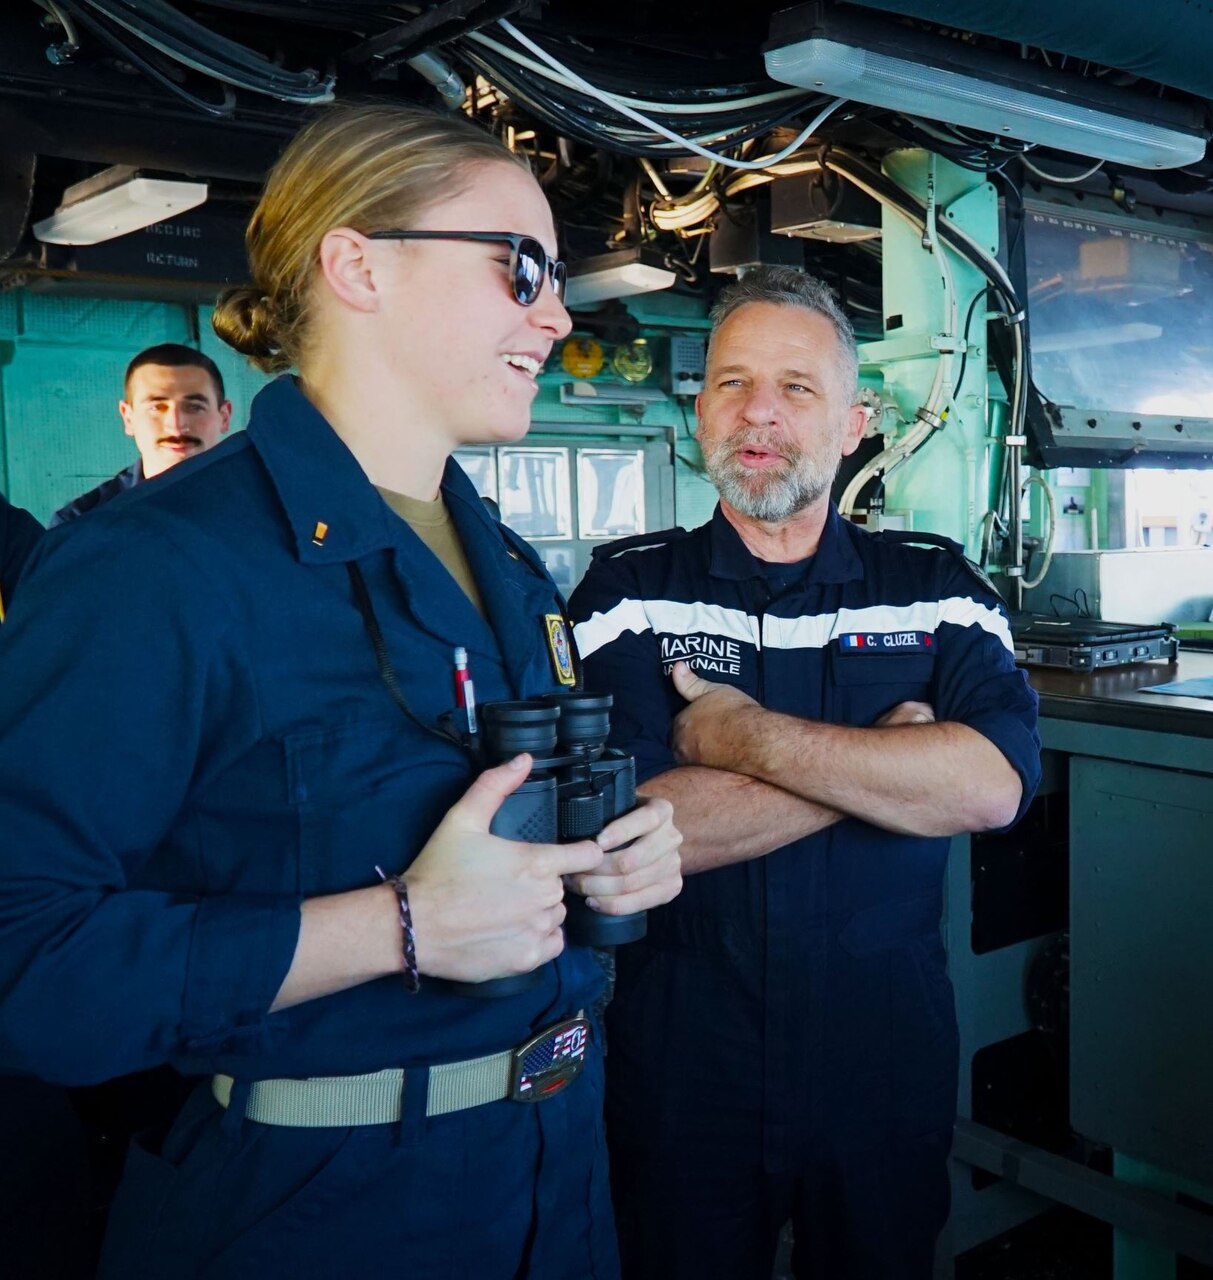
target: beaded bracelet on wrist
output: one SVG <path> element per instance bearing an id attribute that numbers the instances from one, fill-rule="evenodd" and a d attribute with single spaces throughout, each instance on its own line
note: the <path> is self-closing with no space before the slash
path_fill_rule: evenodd
<path id="1" fill-rule="evenodd" d="M 402 931 L 403 963 L 403 975 L 405 988 L 410 993 L 419 992 L 420 980 L 416 957 L 415 937 L 408 897 L 407 883 L 402 875 L 387 875 L 380 867 L 376 865 L 375 869 L 381 880 L 391 886 L 396 894 Z"/>

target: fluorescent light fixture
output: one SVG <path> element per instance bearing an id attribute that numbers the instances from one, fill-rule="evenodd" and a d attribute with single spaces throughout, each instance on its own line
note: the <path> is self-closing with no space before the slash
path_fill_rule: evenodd
<path id="1" fill-rule="evenodd" d="M 776 14 L 765 56 L 767 73 L 775 80 L 899 112 L 1050 147 L 1057 150 L 1144 169 L 1177 168 L 1203 159 L 1207 137 L 1201 119 L 1184 104 L 1151 99 L 1089 78 L 1073 76 L 913 30 L 829 10 L 817 2 Z"/>
<path id="2" fill-rule="evenodd" d="M 677 281 L 676 273 L 659 264 L 660 260 L 635 249 L 597 256 L 570 264 L 564 302 L 571 309 L 593 303 L 668 288 Z"/>
<path id="3" fill-rule="evenodd" d="M 39 240 L 47 243 L 69 245 L 89 245 L 120 237 L 201 205 L 207 198 L 207 183 L 141 177 L 135 167 L 114 166 L 67 189 L 62 203 L 53 215 L 34 224 L 33 231 Z"/>

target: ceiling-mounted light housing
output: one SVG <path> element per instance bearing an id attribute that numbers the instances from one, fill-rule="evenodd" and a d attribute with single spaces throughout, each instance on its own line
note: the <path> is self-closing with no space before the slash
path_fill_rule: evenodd
<path id="1" fill-rule="evenodd" d="M 142 176 L 132 166 L 114 166 L 66 189 L 63 201 L 54 214 L 34 224 L 33 233 L 41 242 L 66 245 L 92 245 L 134 232 L 203 204 L 207 200 L 208 184 Z"/>
<path id="2" fill-rule="evenodd" d="M 606 254 L 570 263 L 564 301 L 569 309 L 603 301 L 669 288 L 678 280 L 677 274 L 665 267 L 659 257 L 639 249 L 630 249 Z"/>
<path id="3" fill-rule="evenodd" d="M 1199 111 L 1185 104 L 1149 98 L 1085 77 L 1071 75 L 912 29 L 830 9 L 819 1 L 774 14 L 765 55 L 767 73 L 775 80 L 886 109 L 1142 169 L 1168 169 L 1194 164 L 1203 158 L 1208 135 Z"/>

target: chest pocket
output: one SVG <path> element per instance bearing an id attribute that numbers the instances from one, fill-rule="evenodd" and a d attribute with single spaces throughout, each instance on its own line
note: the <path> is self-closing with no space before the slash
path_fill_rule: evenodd
<path id="1" fill-rule="evenodd" d="M 408 866 L 443 816 L 471 781 L 467 760 L 458 749 L 409 726 L 400 715 L 365 719 L 329 728 L 292 733 L 284 739 L 289 800 L 298 821 L 298 891 L 306 895 L 334 893 L 375 883 L 375 864 L 395 873 Z"/>
<path id="2" fill-rule="evenodd" d="M 901 702 L 912 701 L 930 702 L 935 659 L 931 653 L 896 654 L 864 653 L 847 653 L 836 650 L 831 655 L 831 680 L 835 715 L 844 723 L 867 727 Z"/>

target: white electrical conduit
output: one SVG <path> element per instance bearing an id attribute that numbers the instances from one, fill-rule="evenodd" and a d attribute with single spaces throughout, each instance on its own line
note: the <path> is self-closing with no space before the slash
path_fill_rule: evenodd
<path id="1" fill-rule="evenodd" d="M 947 253 L 937 234 L 937 206 L 935 192 L 935 178 L 936 160 L 932 154 L 928 166 L 928 203 L 924 220 L 923 243 L 933 254 L 940 270 L 944 292 L 946 334 L 952 337 L 954 342 L 961 338 L 958 300 L 952 271 Z M 940 383 L 937 392 L 939 407 L 933 411 L 942 415 L 950 406 L 954 389 L 951 379 L 955 350 L 944 353 L 939 363 Z"/>
<path id="2" fill-rule="evenodd" d="M 840 513 L 846 517 L 850 517 L 859 494 L 865 485 L 881 472 L 888 473 L 920 446 L 935 429 L 930 423 L 922 422 L 913 428 L 895 445 L 888 446 L 861 468 L 848 484 L 838 503 Z"/>
<path id="3" fill-rule="evenodd" d="M 564 65 L 503 18 L 497 24 L 521 44 L 558 72 L 569 78 L 573 87 L 602 102 L 621 114 L 694 153 L 732 168 L 747 170 L 760 170 L 785 159 L 799 149 L 847 99 L 835 98 L 815 116 L 801 133 L 781 151 L 757 161 L 738 160 L 709 150 L 669 129 L 635 109 L 622 99 L 593 85 Z"/>
<path id="4" fill-rule="evenodd" d="M 882 472 L 886 474 L 916 451 L 936 429 L 935 421 L 943 417 L 950 406 L 953 390 L 951 378 L 955 352 L 942 352 L 937 362 L 931 389 L 919 413 L 920 421 L 895 446 L 887 447 L 863 466 L 849 482 L 839 501 L 839 512 L 847 518 L 852 514 L 855 502 L 865 485 Z M 855 182 L 883 205 L 895 211 L 922 236 L 924 247 L 931 251 L 939 266 L 944 296 L 945 332 L 955 338 L 959 337 L 959 310 L 951 267 L 936 229 L 935 162 L 932 158 L 928 170 L 928 202 L 920 221 L 865 184 Z"/>
<path id="5" fill-rule="evenodd" d="M 1025 157 L 1021 157 L 1021 163 L 1034 174 L 1047 181 L 1059 184 L 1072 184 L 1081 182 L 1093 176 L 1107 163 L 1102 159 L 1093 166 L 1077 175 L 1069 176 L 1063 176 L 1047 172 L 1039 168 Z"/>
<path id="6" fill-rule="evenodd" d="M 1039 486 L 1044 494 L 1049 514 L 1048 533 L 1045 544 L 1044 558 L 1039 571 L 1032 579 L 1022 578 L 1022 588 L 1027 589 L 1039 586 L 1044 579 L 1050 566 L 1054 551 L 1057 521 L 1055 498 L 1047 481 L 1040 475 L 1032 474 L 1025 481 L 1021 489 L 1020 498 L 1033 485 Z"/>
<path id="7" fill-rule="evenodd" d="M 628 97 L 624 101 L 638 109 L 657 111 L 668 114 L 708 115 L 733 111 L 807 96 L 805 89 L 791 87 L 745 97 L 692 103 L 654 101 Z M 584 92 L 577 80 L 575 73 L 561 74 L 478 31 L 469 33 L 466 39 L 490 49 L 518 65 L 554 83 Z M 502 26 L 514 31 L 502 21 Z M 557 65 L 553 59 L 552 66 Z"/>
<path id="8" fill-rule="evenodd" d="M 641 156 L 639 162 L 661 198 L 667 201 L 671 199 L 671 193 L 649 159 Z"/>

